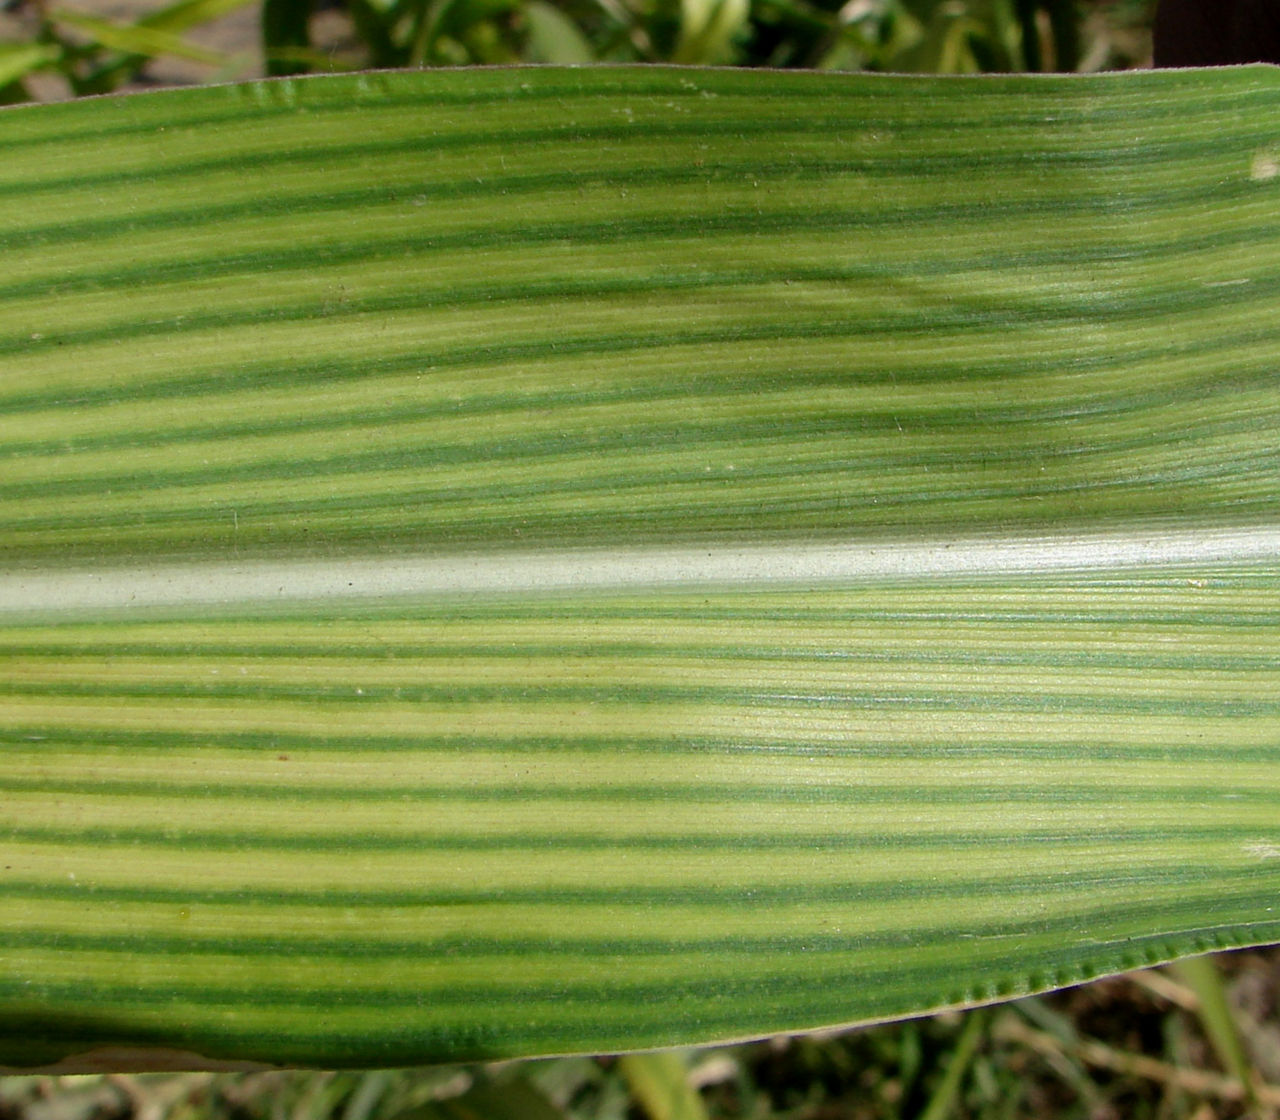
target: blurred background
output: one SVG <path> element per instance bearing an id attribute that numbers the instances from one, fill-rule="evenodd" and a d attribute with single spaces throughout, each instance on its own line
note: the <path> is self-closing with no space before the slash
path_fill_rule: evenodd
<path id="1" fill-rule="evenodd" d="M 936 73 L 1119 69 L 1150 65 L 1153 0 L 176 0 L 4 0 L 0 7 L 0 103 L 56 99 L 148 86 L 236 80 L 261 76 L 359 69 L 518 63 L 648 62 Z"/>

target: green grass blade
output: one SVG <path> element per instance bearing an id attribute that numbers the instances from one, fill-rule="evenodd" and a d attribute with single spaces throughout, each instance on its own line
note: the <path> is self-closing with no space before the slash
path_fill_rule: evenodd
<path id="1" fill-rule="evenodd" d="M 595 57 L 591 42 L 568 16 L 556 6 L 536 0 L 531 0 L 523 6 L 523 17 L 527 26 L 527 45 L 528 57 L 535 62 L 568 65 L 579 65 L 591 62 Z"/>
<path id="2" fill-rule="evenodd" d="M 969 1013 L 966 1017 L 954 1050 L 951 1053 L 941 1080 L 931 1096 L 925 1109 L 920 1115 L 920 1120 L 944 1120 L 951 1115 L 957 1115 L 963 1082 L 982 1041 L 988 1012 L 978 1009 Z"/>
<path id="3" fill-rule="evenodd" d="M 619 1060 L 619 1069 L 631 1088 L 632 1093 L 652 1120 L 707 1120 L 707 1112 L 699 1093 L 689 1082 L 687 1058 L 680 1051 L 662 1051 L 658 1052 L 626 1055 Z"/>
<path id="4" fill-rule="evenodd" d="M 169 55 L 214 65 L 223 61 L 223 56 L 217 52 L 188 43 L 174 31 L 164 27 L 144 23 L 120 24 L 68 9 L 58 9 L 51 13 L 49 18 L 56 23 L 66 25 L 87 36 L 104 47 L 142 56 Z"/>
<path id="5" fill-rule="evenodd" d="M 62 48 L 51 44 L 0 43 L 0 87 L 19 81 L 31 73 L 56 61 L 60 55 Z"/>
<path id="6" fill-rule="evenodd" d="M 1194 992 L 1198 1005 L 1198 1017 L 1224 1069 L 1240 1083 L 1248 1105 L 1252 1109 L 1258 1108 L 1255 1090 L 1257 1080 L 1246 1048 L 1237 1028 L 1218 963 L 1211 957 L 1191 957 L 1173 964 L 1173 974 Z"/>
<path id="7" fill-rule="evenodd" d="M 955 81 L 679 70 L 498 70 L 307 79 L 0 111 L 0 239 L 9 265 L 0 290 L 0 1061 L 31 1066 L 106 1046 L 163 1047 L 231 1059 L 355 1067 L 651 1047 L 887 1018 L 1025 994 L 1195 952 L 1280 939 L 1277 726 L 1280 671 L 1279 386 L 1270 311 L 1280 272 L 1277 74 L 1253 70 Z"/>
<path id="8" fill-rule="evenodd" d="M 138 18 L 138 25 L 177 34 L 225 16 L 246 4 L 249 0 L 177 0 L 167 6 Z"/>

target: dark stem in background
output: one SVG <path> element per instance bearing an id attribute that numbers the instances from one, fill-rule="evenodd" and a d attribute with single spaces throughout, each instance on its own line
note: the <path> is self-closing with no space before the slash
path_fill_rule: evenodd
<path id="1" fill-rule="evenodd" d="M 1044 68 L 1036 15 L 1038 5 L 1035 0 L 1017 0 L 1016 7 L 1017 17 L 1021 27 L 1021 35 L 1023 47 L 1024 64 L 1029 71 L 1038 72 Z"/>
<path id="2" fill-rule="evenodd" d="M 1080 54 L 1079 17 L 1074 0 L 1017 0 L 1016 10 L 1022 33 L 1024 64 L 1028 71 L 1039 72 L 1046 69 L 1044 54 L 1042 48 L 1038 15 L 1043 10 L 1048 18 L 1053 47 L 1053 70 L 1070 72 L 1077 69 Z"/>
<path id="3" fill-rule="evenodd" d="M 1207 66 L 1259 62 L 1280 62 L 1280 0 L 1160 0 L 1154 27 L 1154 64 L 1159 67 Z"/>
<path id="4" fill-rule="evenodd" d="M 309 24 L 311 13 L 310 0 L 263 0 L 261 12 L 261 24 L 266 72 L 270 76 L 282 76 L 307 72 L 309 68 L 307 62 L 295 53 L 308 50 L 311 46 Z"/>
<path id="5" fill-rule="evenodd" d="M 1072 73 L 1078 68 L 1081 53 L 1080 36 L 1080 17 L 1075 0 L 1044 0 L 1044 7 L 1048 14 L 1055 50 L 1055 70 Z"/>

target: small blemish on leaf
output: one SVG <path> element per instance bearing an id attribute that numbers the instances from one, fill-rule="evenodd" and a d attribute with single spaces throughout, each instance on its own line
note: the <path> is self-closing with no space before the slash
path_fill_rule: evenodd
<path id="1" fill-rule="evenodd" d="M 1251 166 L 1250 178 L 1255 181 L 1265 181 L 1273 179 L 1280 175 L 1280 148 L 1270 147 L 1259 150 L 1254 154 Z"/>

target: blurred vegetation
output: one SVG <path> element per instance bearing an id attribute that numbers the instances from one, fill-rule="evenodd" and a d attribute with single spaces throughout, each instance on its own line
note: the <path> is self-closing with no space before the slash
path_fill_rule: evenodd
<path id="1" fill-rule="evenodd" d="M 947 73 L 1125 68 L 1149 63 L 1153 0 L 259 0 L 180 0 L 160 7 L 149 0 L 4 0 L 0 22 L 0 102 L 103 93 L 140 85 L 354 69 L 516 63 L 650 62 Z"/>

